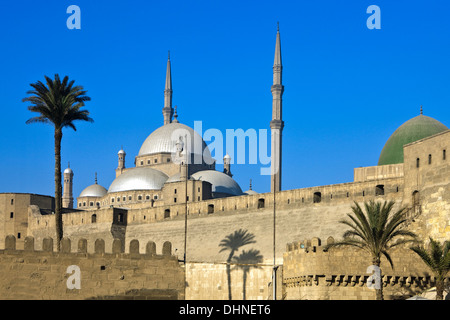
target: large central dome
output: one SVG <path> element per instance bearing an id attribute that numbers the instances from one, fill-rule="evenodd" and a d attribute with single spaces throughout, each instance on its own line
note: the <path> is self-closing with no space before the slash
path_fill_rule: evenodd
<path id="1" fill-rule="evenodd" d="M 400 126 L 390 137 L 382 150 L 379 158 L 378 165 L 384 165 L 402 163 L 404 162 L 403 153 L 403 146 L 405 145 L 441 132 L 448 130 L 446 126 L 440 122 L 430 117 L 422 115 L 420 115 L 409 120 Z"/>
<path id="2" fill-rule="evenodd" d="M 161 153 L 174 153 L 177 151 L 176 144 L 180 137 L 184 140 L 187 134 L 188 146 L 187 150 L 192 154 L 203 155 L 203 161 L 208 164 L 212 164 L 212 160 L 210 152 L 206 144 L 200 135 L 191 128 L 183 124 L 177 122 L 173 122 L 168 124 L 164 125 L 157 129 L 149 135 L 141 146 L 138 156 Z"/>

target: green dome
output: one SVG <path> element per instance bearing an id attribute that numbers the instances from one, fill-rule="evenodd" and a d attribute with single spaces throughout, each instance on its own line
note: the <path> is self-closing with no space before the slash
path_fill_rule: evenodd
<path id="1" fill-rule="evenodd" d="M 449 129 L 440 122 L 430 117 L 422 115 L 420 115 L 409 120 L 400 126 L 390 137 L 382 150 L 379 158 L 378 165 L 384 165 L 402 163 L 404 162 L 403 153 L 403 147 L 404 145 L 430 136 L 447 130 Z"/>

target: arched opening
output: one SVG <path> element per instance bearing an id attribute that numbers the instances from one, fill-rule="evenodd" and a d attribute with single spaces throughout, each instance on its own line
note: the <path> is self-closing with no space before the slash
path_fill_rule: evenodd
<path id="1" fill-rule="evenodd" d="M 214 213 L 214 205 L 213 204 L 209 204 L 208 207 L 208 214 L 210 214 Z"/>
<path id="2" fill-rule="evenodd" d="M 321 192 L 315 192 L 313 196 L 313 203 L 320 203 L 321 201 Z"/>
<path id="3" fill-rule="evenodd" d="M 265 204 L 265 199 L 261 198 L 262 199 L 258 199 L 258 209 L 264 208 Z"/>
<path id="4" fill-rule="evenodd" d="M 170 209 L 165 209 L 164 214 L 164 219 L 169 218 L 170 218 Z"/>
<path id="5" fill-rule="evenodd" d="M 376 196 L 380 196 L 384 195 L 384 185 L 377 185 L 375 188 L 375 194 Z"/>
<path id="6" fill-rule="evenodd" d="M 97 222 L 97 218 L 96 214 L 93 214 L 91 217 L 91 223 L 96 223 Z"/>

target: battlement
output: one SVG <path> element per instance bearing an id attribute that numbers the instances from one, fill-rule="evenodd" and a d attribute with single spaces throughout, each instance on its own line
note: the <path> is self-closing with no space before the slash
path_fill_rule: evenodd
<path id="1" fill-rule="evenodd" d="M 122 241 L 114 238 L 110 253 L 105 252 L 105 241 L 101 239 L 96 239 L 93 253 L 88 253 L 86 239 L 79 239 L 77 251 L 71 251 L 70 239 L 66 238 L 62 239 L 60 251 L 54 252 L 53 238 L 43 238 L 42 243 L 42 250 L 35 250 L 34 237 L 28 237 L 24 238 L 24 250 L 16 250 L 16 238 L 10 234 L 5 240 L 5 249 L 0 250 L 0 272 L 9 276 L 0 278 L 0 296 L 4 299 L 44 299 L 52 300 L 63 299 L 67 300 L 80 299 L 184 299 L 184 272 L 176 257 L 172 255 L 172 246 L 170 242 L 165 242 L 162 247 L 162 254 L 157 256 L 155 242 L 148 241 L 145 252 L 141 253 L 139 249 L 139 240 L 132 240 L 129 244 L 129 253 L 124 253 L 124 247 Z M 74 275 L 71 266 L 79 270 L 78 275 L 80 285 L 76 288 L 70 286 L 69 282 Z"/>
<path id="2" fill-rule="evenodd" d="M 81 254 L 86 254 L 90 253 L 94 254 L 124 254 L 123 257 L 131 257 L 136 258 L 136 255 L 141 255 L 144 257 L 157 257 L 156 250 L 156 244 L 152 241 L 148 241 L 145 248 L 145 253 L 140 253 L 140 245 L 139 240 L 135 239 L 131 240 L 129 244 L 129 253 L 125 255 L 124 244 L 121 239 L 114 239 L 112 243 L 111 251 L 105 251 L 105 239 L 95 239 L 94 252 L 88 252 L 88 243 L 87 239 L 79 239 L 77 251 L 72 251 L 71 239 L 67 238 L 63 238 L 60 244 L 61 250 L 58 252 L 68 254 L 72 253 Z M 28 236 L 24 239 L 24 251 L 29 252 L 54 252 L 54 246 L 53 239 L 49 237 L 42 239 L 42 250 L 35 250 L 35 241 L 34 237 Z M 11 254 L 11 251 L 23 251 L 21 250 L 16 250 L 16 239 L 14 235 L 8 235 L 5 239 L 5 245 L 4 252 Z M 171 242 L 167 241 L 162 244 L 162 254 L 158 256 L 168 257 L 172 257 L 172 246 Z"/>
<path id="3" fill-rule="evenodd" d="M 318 237 L 286 244 L 286 251 L 283 256 L 283 282 L 290 297 L 301 299 L 373 299 L 375 294 L 373 290 L 369 289 L 366 284 L 368 279 L 371 275 L 366 271 L 371 264 L 371 257 L 367 252 L 347 247 L 325 249 L 326 245 L 330 244 L 335 241 L 333 237 L 328 237 L 324 243 Z M 437 281 L 420 258 L 411 250 L 407 247 L 394 249 L 390 253 L 394 266 L 393 270 L 388 262 L 383 256 L 381 261 L 382 281 L 386 299 L 399 299 L 414 295 L 434 286 Z M 450 283 L 450 276 L 445 280 Z"/>

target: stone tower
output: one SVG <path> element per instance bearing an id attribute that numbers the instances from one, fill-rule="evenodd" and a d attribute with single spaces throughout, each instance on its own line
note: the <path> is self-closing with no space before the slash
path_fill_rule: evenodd
<path id="1" fill-rule="evenodd" d="M 231 158 L 228 153 L 224 156 L 223 160 L 224 166 L 224 170 L 223 172 L 231 177 L 233 176 L 231 172 L 231 167 L 230 169 L 231 163 Z"/>
<path id="2" fill-rule="evenodd" d="M 168 57 L 166 73 L 166 80 L 164 94 L 164 107 L 162 112 L 164 117 L 164 125 L 171 123 L 174 111 L 172 107 L 172 89 L 171 70 L 170 53 L 169 51 Z"/>
<path id="3" fill-rule="evenodd" d="M 125 168 L 125 158 L 126 154 L 122 147 L 121 149 L 118 153 L 118 166 L 116 170 L 116 178 L 121 174 L 122 174 Z"/>
<path id="4" fill-rule="evenodd" d="M 271 133 L 271 192 L 277 191 L 281 191 L 281 168 L 282 146 L 282 132 L 284 125 L 282 118 L 282 96 L 284 91 L 284 87 L 282 84 L 282 72 L 281 51 L 281 47 L 279 27 L 277 29 L 275 53 L 273 69 L 273 85 L 271 86 L 271 90 L 273 98 L 272 107 L 272 119 L 270 123 Z"/>
<path id="5" fill-rule="evenodd" d="M 69 162 L 68 168 L 64 170 L 63 176 L 64 176 L 62 203 L 63 208 L 68 208 L 72 209 L 73 207 L 73 175 L 74 175 Z"/>

